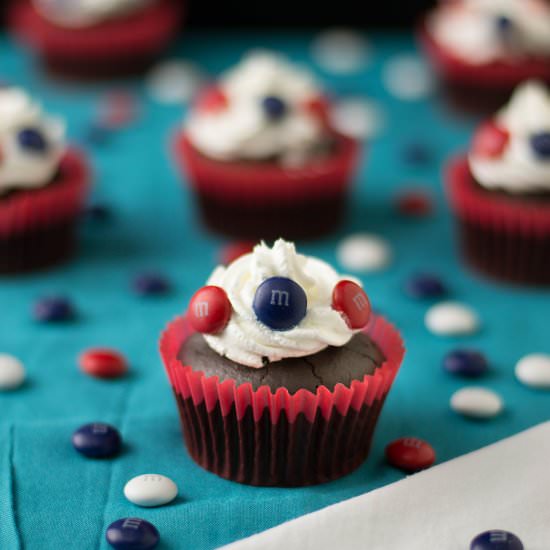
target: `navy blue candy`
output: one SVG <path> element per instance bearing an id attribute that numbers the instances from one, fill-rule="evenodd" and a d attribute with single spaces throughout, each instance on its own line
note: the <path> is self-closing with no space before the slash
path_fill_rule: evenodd
<path id="1" fill-rule="evenodd" d="M 43 135 L 41 131 L 33 128 L 26 128 L 19 131 L 18 136 L 18 140 L 21 147 L 32 152 L 39 153 L 43 153 L 47 151 L 48 147 L 46 140 Z"/>
<path id="2" fill-rule="evenodd" d="M 152 273 L 142 273 L 134 278 L 133 285 L 135 290 L 138 294 L 145 295 L 152 295 L 165 293 L 170 289 L 170 285 L 167 279 L 160 274 Z"/>
<path id="3" fill-rule="evenodd" d="M 305 317 L 307 309 L 307 297 L 302 287 L 290 279 L 283 277 L 271 277 L 263 282 L 258 288 L 254 297 L 253 306 L 254 311 L 259 321 L 273 330 L 289 330 L 299 324 L 301 320 Z"/>
<path id="4" fill-rule="evenodd" d="M 514 28 L 514 24 L 512 20 L 508 17 L 504 15 L 500 15 L 495 18 L 495 25 L 498 32 L 504 35 L 508 35 L 513 28 Z"/>
<path id="5" fill-rule="evenodd" d="M 103 204 L 94 204 L 87 206 L 84 212 L 85 216 L 92 221 L 96 222 L 104 222 L 109 221 L 112 217 L 112 212 L 109 207 Z"/>
<path id="6" fill-rule="evenodd" d="M 489 365 L 485 356 L 481 353 L 475 350 L 469 349 L 457 349 L 448 353 L 443 359 L 443 369 L 452 374 L 467 377 L 478 377 L 484 374 L 488 371 Z"/>
<path id="7" fill-rule="evenodd" d="M 419 142 L 411 142 L 405 146 L 402 152 L 403 158 L 407 163 L 415 165 L 424 165 L 430 163 L 433 159 L 433 152 L 427 144 Z"/>
<path id="8" fill-rule="evenodd" d="M 74 447 L 77 451 L 86 456 L 92 458 L 104 458 L 111 457 L 119 453 L 121 446 L 121 436 L 117 429 L 105 423 L 91 423 L 81 427 L 73 434 L 72 441 Z"/>
<path id="9" fill-rule="evenodd" d="M 548 159 L 550 158 L 550 132 L 545 132 L 532 135 L 530 139 L 532 148 L 536 155 L 541 158 Z"/>
<path id="10" fill-rule="evenodd" d="M 266 96 L 262 101 L 262 106 L 265 113 L 268 117 L 273 120 L 277 120 L 281 118 L 285 115 L 287 110 L 287 106 L 285 102 L 281 99 L 275 96 Z"/>
<path id="11" fill-rule="evenodd" d="M 419 299 L 434 298 L 438 298 L 446 294 L 447 290 L 444 284 L 437 276 L 428 274 L 418 274 L 411 277 L 405 282 L 404 289 L 406 293 L 411 297 Z"/>
<path id="12" fill-rule="evenodd" d="M 37 301 L 34 306 L 34 317 L 37 321 L 44 322 L 66 321 L 72 319 L 74 316 L 74 310 L 72 304 L 67 298 L 60 296 L 52 296 L 43 298 Z"/>
<path id="13" fill-rule="evenodd" d="M 139 518 L 123 518 L 114 522 L 107 528 L 106 535 L 107 542 L 114 548 L 118 550 L 152 550 L 157 547 L 160 539 L 159 533 L 155 526 L 146 520 Z"/>
<path id="14" fill-rule="evenodd" d="M 517 536 L 509 532 L 501 530 L 492 530 L 483 533 L 475 537 L 471 543 L 470 550 L 524 550 L 524 546 Z"/>

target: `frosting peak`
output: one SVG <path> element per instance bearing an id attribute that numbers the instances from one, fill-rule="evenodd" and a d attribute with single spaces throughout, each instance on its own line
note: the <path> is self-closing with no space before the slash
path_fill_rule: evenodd
<path id="1" fill-rule="evenodd" d="M 4 192 L 11 189 L 40 187 L 49 184 L 56 172 L 65 149 L 65 128 L 62 121 L 55 118 L 44 116 L 41 108 L 24 90 L 17 88 L 0 89 L 0 195 Z"/>
<path id="2" fill-rule="evenodd" d="M 256 368 L 262 367 L 266 361 L 273 362 L 289 357 L 299 357 L 314 354 L 329 346 L 344 346 L 357 330 L 350 329 L 341 314 L 331 307 L 333 289 L 339 281 L 353 278 L 339 276 L 334 269 L 322 260 L 298 254 L 293 244 L 280 239 L 270 248 L 264 243 L 257 245 L 253 252 L 239 258 L 227 267 L 217 267 L 206 284 L 220 287 L 225 290 L 233 309 L 231 318 L 223 331 L 216 335 L 208 334 L 203 335 L 209 346 L 218 353 L 240 364 Z M 281 331 L 273 330 L 259 322 L 253 309 L 254 298 L 259 285 L 271 277 L 285 277 L 300 285 L 307 297 L 307 310 L 304 318 L 293 329 Z"/>

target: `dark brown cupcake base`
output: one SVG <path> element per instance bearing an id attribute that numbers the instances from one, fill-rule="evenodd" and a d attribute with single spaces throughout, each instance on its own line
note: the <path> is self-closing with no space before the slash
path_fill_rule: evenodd
<path id="1" fill-rule="evenodd" d="M 272 424 L 267 408 L 258 421 L 254 421 L 251 406 L 239 421 L 234 406 L 224 417 L 219 404 L 209 413 L 204 403 L 195 406 L 191 398 L 185 399 L 175 393 L 182 424 L 185 442 L 192 458 L 202 467 L 226 479 L 256 486 L 279 486 L 288 487 L 310 485 L 327 482 L 352 472 L 368 457 L 374 429 L 383 404 L 382 400 L 376 401 L 370 406 L 363 405 L 358 411 L 350 409 L 344 417 L 336 409 L 327 421 L 319 411 L 312 422 L 308 421 L 303 414 L 299 414 L 293 423 L 288 422 L 285 411 L 281 412 L 278 423 Z"/>
<path id="2" fill-rule="evenodd" d="M 12 274 L 29 272 L 46 268 L 63 262 L 72 256 L 76 248 L 77 219 L 68 219 L 48 226 L 25 231 L 20 234 L 7 237 L 0 237 L 0 274 Z"/>

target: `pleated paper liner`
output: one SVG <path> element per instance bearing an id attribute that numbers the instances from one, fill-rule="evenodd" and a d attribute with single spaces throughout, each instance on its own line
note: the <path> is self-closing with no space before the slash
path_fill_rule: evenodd
<path id="1" fill-rule="evenodd" d="M 13 191 L 0 199 L 0 274 L 17 273 L 44 268 L 64 260 L 71 256 L 75 249 L 77 224 L 83 210 L 89 185 L 89 168 L 83 156 L 74 150 L 69 150 L 61 161 L 59 171 L 55 181 L 41 188 L 35 189 Z"/>
<path id="2" fill-rule="evenodd" d="M 60 26 L 44 18 L 33 6 L 30 0 L 13 0 L 8 16 L 9 25 L 16 36 L 33 48 L 43 59 L 45 64 L 53 73 L 83 79 L 106 78 L 137 74 L 147 69 L 162 53 L 177 34 L 184 10 L 185 0 L 160 0 L 133 14 L 87 27 L 74 29 Z"/>
<path id="3" fill-rule="evenodd" d="M 283 237 L 292 240 L 318 237 L 329 233 L 338 227 L 344 216 L 348 193 L 358 160 L 359 148 L 357 141 L 335 133 L 335 151 L 312 161 L 307 166 L 287 168 L 274 163 L 221 162 L 207 158 L 194 148 L 184 133 L 178 133 L 174 144 L 177 163 L 194 190 L 203 222 L 213 231 L 232 237 L 246 239 L 272 239 Z"/>
<path id="4" fill-rule="evenodd" d="M 550 200 L 538 201 L 524 197 L 511 197 L 499 192 L 486 191 L 477 184 L 471 174 L 466 155 L 451 160 L 446 171 L 446 184 L 448 197 L 457 219 L 462 252 L 470 265 L 487 275 L 500 280 L 521 284 L 541 286 L 550 284 Z"/>
<path id="5" fill-rule="evenodd" d="M 375 317 L 365 331 L 378 346 L 386 358 L 384 362 L 373 374 L 352 382 L 350 388 L 338 383 L 332 391 L 321 385 L 315 394 L 304 389 L 291 395 L 284 387 L 273 392 L 265 385 L 254 391 L 250 383 L 238 385 L 231 379 L 220 382 L 217 376 L 209 377 L 176 359 L 184 341 L 194 332 L 185 317 L 180 317 L 171 323 L 162 335 L 160 349 L 164 364 L 177 401 L 186 444 L 191 457 L 202 467 L 224 478 L 246 484 L 266 486 L 301 486 L 322 483 L 341 477 L 357 468 L 367 457 L 376 423 L 385 399 L 398 371 L 404 355 L 403 342 L 397 330 L 382 317 Z"/>

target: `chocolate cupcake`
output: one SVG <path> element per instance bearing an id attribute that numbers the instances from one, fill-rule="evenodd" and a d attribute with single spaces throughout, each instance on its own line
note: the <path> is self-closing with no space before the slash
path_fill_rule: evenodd
<path id="1" fill-rule="evenodd" d="M 457 219 L 463 252 L 468 262 L 479 271 L 502 280 L 531 285 L 550 285 L 550 94 L 542 83 L 532 81 L 519 87 L 509 104 L 492 119 L 481 125 L 474 137 L 469 154 L 452 159 L 447 169 L 446 182 L 449 199 Z"/>
<path id="2" fill-rule="evenodd" d="M 264 244 L 257 245 L 253 252 L 215 270 L 206 285 L 193 296 L 186 316 L 178 319 L 169 326 L 161 341 L 161 352 L 178 404 L 187 448 L 197 464 L 225 478 L 254 485 L 298 486 L 323 482 L 345 475 L 361 464 L 367 456 L 378 415 L 405 353 L 400 336 L 384 319 L 372 315 L 368 298 L 357 281 L 339 276 L 326 262 L 297 254 L 292 244 L 279 239 L 271 249 Z"/>

